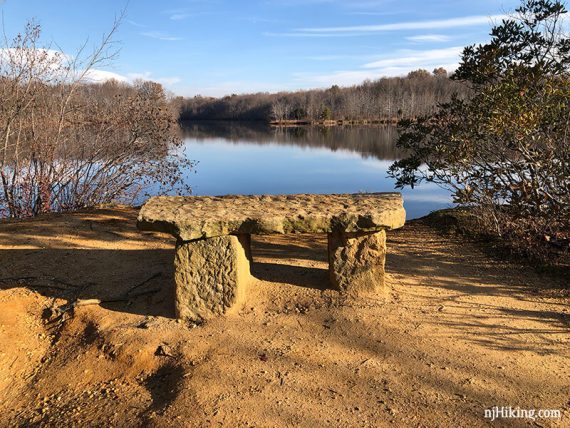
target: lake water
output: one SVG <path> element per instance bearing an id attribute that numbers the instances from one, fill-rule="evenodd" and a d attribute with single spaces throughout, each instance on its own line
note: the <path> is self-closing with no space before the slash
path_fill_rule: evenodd
<path id="1" fill-rule="evenodd" d="M 329 193 L 384 192 L 396 191 L 393 180 L 387 177 L 387 169 L 401 154 L 395 149 L 396 129 L 392 126 L 324 127 L 274 128 L 260 124 L 249 124 L 224 122 L 186 124 L 183 129 L 186 156 L 199 162 L 185 180 L 191 185 L 193 195 Z M 453 206 L 448 192 L 433 184 L 423 183 L 418 188 L 402 190 L 408 219 L 421 217 L 434 210 Z"/>

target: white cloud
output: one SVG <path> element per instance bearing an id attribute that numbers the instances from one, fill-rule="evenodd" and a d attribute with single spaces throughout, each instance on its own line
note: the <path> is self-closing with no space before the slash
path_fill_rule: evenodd
<path id="1" fill-rule="evenodd" d="M 173 12 L 169 15 L 169 19 L 175 21 L 180 21 L 185 20 L 191 18 L 197 18 L 199 17 L 212 15 L 212 13 L 208 12 Z"/>
<path id="2" fill-rule="evenodd" d="M 38 69 L 38 78 L 44 78 L 51 82 L 60 82 L 78 80 L 89 83 L 102 83 L 106 81 L 113 80 L 125 83 L 131 83 L 137 79 L 150 80 L 160 83 L 167 87 L 179 84 L 182 80 L 179 76 L 154 77 L 151 72 L 120 74 L 115 72 L 93 68 L 86 71 L 80 68 L 81 64 L 74 64 L 75 57 L 56 50 L 38 48 L 38 49 L 19 50 L 12 48 L 0 49 L 0 66 L 12 63 L 17 69 L 26 67 L 33 62 L 49 66 L 47 73 L 44 67 Z"/>
<path id="3" fill-rule="evenodd" d="M 110 71 L 93 69 L 87 71 L 84 78 L 87 81 L 95 83 L 100 83 L 111 80 L 116 80 L 120 82 L 128 83 L 130 80 L 126 76 L 116 73 Z"/>
<path id="4" fill-rule="evenodd" d="M 413 42 L 419 42 L 417 43 L 426 42 L 446 42 L 450 40 L 450 37 L 445 35 L 435 34 L 426 34 L 424 35 L 419 35 L 407 37 L 406 39 Z"/>
<path id="5" fill-rule="evenodd" d="M 175 76 L 169 77 L 154 77 L 151 72 L 137 73 L 128 73 L 125 75 L 106 70 L 92 69 L 87 71 L 83 79 L 84 81 L 94 83 L 102 83 L 111 80 L 115 80 L 124 83 L 132 83 L 136 80 L 154 81 L 168 87 L 168 86 L 172 86 L 183 81 L 180 77 Z M 80 74 L 84 71 L 80 70 L 75 74 Z"/>
<path id="6" fill-rule="evenodd" d="M 147 32 L 141 32 L 140 34 L 146 37 L 152 38 L 165 41 L 178 41 L 183 39 L 181 37 L 173 36 L 170 35 L 159 31 L 149 31 Z"/>
<path id="7" fill-rule="evenodd" d="M 124 76 L 113 72 L 96 69 L 87 70 L 83 69 L 76 69 L 73 67 L 74 57 L 56 50 L 39 48 L 33 49 L 22 49 L 8 48 L 6 49 L 0 49 L 0 64 L 13 64 L 7 67 L 26 68 L 34 63 L 37 70 L 37 78 L 45 78 L 52 82 L 61 81 L 69 81 L 82 78 L 85 82 L 102 82 L 113 79 L 124 82 L 129 80 Z M 46 64 L 50 67 L 45 68 Z"/>
<path id="8" fill-rule="evenodd" d="M 169 16 L 170 20 L 175 20 L 175 21 L 179 20 L 183 20 L 191 16 L 190 14 L 184 13 L 176 13 Z"/>
<path id="9" fill-rule="evenodd" d="M 398 56 L 390 58 L 386 58 L 365 64 L 361 67 L 368 69 L 375 69 L 391 67 L 404 68 L 421 66 L 426 64 L 430 64 L 442 62 L 457 61 L 464 47 L 451 47 L 449 48 L 420 51 L 404 50 L 400 51 Z"/>
<path id="10" fill-rule="evenodd" d="M 489 24 L 494 21 L 504 19 L 508 15 L 494 15 L 490 16 L 471 16 L 437 20 L 402 22 L 389 24 L 369 25 L 329 27 L 298 28 L 288 33 L 266 33 L 266 35 L 277 36 L 300 37 L 324 37 L 365 35 L 380 32 L 411 30 L 427 30 L 453 28 L 473 26 Z"/>
<path id="11" fill-rule="evenodd" d="M 286 33 L 264 32 L 263 35 L 270 37 L 280 37 L 303 38 L 329 38 L 354 37 L 358 37 L 376 34 L 371 32 L 366 33 L 366 32 L 340 33 L 310 33 L 292 32 Z"/>
<path id="12" fill-rule="evenodd" d="M 218 3 L 218 1 L 212 0 L 185 0 L 185 3 L 193 3 L 192 7 L 187 7 L 171 8 L 163 10 L 160 13 L 167 16 L 170 20 L 177 21 L 184 20 L 192 17 L 196 17 L 204 15 L 209 15 L 211 12 L 204 8 L 204 6 L 211 6 Z M 220 13 L 219 7 L 216 13 Z"/>
<path id="13" fill-rule="evenodd" d="M 341 70 L 325 74 L 305 73 L 296 73 L 294 77 L 296 81 L 305 86 L 309 87 L 312 85 L 329 86 L 335 84 L 347 86 L 361 83 L 363 80 L 370 79 L 372 80 L 387 76 L 402 76 L 413 70 L 420 68 L 426 69 L 430 71 L 438 67 L 442 67 L 449 71 L 455 70 L 458 66 L 460 55 L 462 51 L 463 47 L 450 47 L 452 48 L 425 50 L 426 51 L 402 50 L 391 56 L 387 57 L 368 63 L 364 64 L 358 70 Z"/>
<path id="14" fill-rule="evenodd" d="M 316 85 L 320 87 L 329 87 L 333 85 L 348 86 L 360 84 L 365 80 L 375 80 L 384 77 L 404 76 L 411 71 L 420 68 L 431 70 L 438 67 L 442 67 L 451 72 L 455 70 L 458 66 L 458 62 L 443 63 L 439 62 L 418 64 L 414 66 L 393 66 L 375 69 L 359 70 L 343 70 L 325 74 L 297 73 L 294 74 L 295 81 L 301 86 L 305 88 L 311 88 Z"/>
<path id="15" fill-rule="evenodd" d="M 5 48 L 0 48 L 0 63 L 10 63 L 15 66 L 23 68 L 29 65 L 36 64 L 40 64 L 44 67 L 48 65 L 50 70 L 56 71 L 57 69 L 61 69 L 73 61 L 73 57 L 56 50 L 43 48 L 27 49 Z"/>
<path id="16" fill-rule="evenodd" d="M 352 0 L 350 1 L 342 1 L 341 4 L 347 8 L 358 9 L 369 9 L 373 11 L 377 11 L 379 9 L 386 9 L 390 3 L 395 3 L 397 0 L 370 0 L 358 1 Z M 393 6 L 389 6 L 390 9 L 394 9 Z"/>
<path id="17" fill-rule="evenodd" d="M 267 3 L 265 4 L 270 4 L 284 6 L 301 6 L 309 4 L 314 4 L 333 3 L 336 1 L 334 0 L 270 0 L 265 2 Z"/>
<path id="18" fill-rule="evenodd" d="M 364 61 L 368 60 L 369 61 L 378 58 L 378 55 L 340 55 L 333 54 L 329 55 L 316 55 L 312 56 L 302 57 L 302 59 L 307 60 L 323 62 L 329 61 L 350 60 L 360 60 Z"/>
<path id="19" fill-rule="evenodd" d="M 128 20 L 124 21 L 131 25 L 135 27 L 142 28 L 146 28 L 147 26 L 143 24 L 141 24 L 132 20 L 126 19 Z"/>
<path id="20" fill-rule="evenodd" d="M 449 72 L 452 72 L 456 70 L 459 64 L 458 62 L 451 62 L 447 63 L 434 61 L 432 62 L 428 62 L 416 65 L 417 66 L 395 66 L 377 69 L 376 68 L 377 74 L 376 78 L 388 76 L 402 76 L 407 75 L 411 71 L 416 70 L 420 68 L 430 71 L 436 68 L 442 67 Z"/>
<path id="21" fill-rule="evenodd" d="M 401 9 L 397 10 L 385 10 L 380 12 L 376 11 L 356 11 L 348 12 L 349 15 L 362 16 L 392 16 L 396 15 L 409 14 L 413 13 L 413 11 L 408 9 Z"/>

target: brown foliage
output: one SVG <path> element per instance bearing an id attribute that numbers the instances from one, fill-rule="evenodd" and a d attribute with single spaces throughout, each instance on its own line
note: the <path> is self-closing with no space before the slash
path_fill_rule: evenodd
<path id="1" fill-rule="evenodd" d="M 182 144 L 176 133 L 176 123 L 162 86 L 152 82 L 137 82 L 133 85 L 111 82 L 96 84 L 89 81 L 89 74 L 93 67 L 112 58 L 109 49 L 112 45 L 111 37 L 118 22 L 90 56 L 70 58 L 61 53 L 39 45 L 41 27 L 29 22 L 24 32 L 11 41 L 5 40 L 0 59 L 0 95 L 3 101 L 0 107 L 0 171 L 2 190 L 0 205 L 4 216 L 17 217 L 33 216 L 43 212 L 72 210 L 118 200 L 133 200 L 146 185 L 158 185 L 167 188 L 180 184 L 182 169 L 192 163 L 170 156 L 171 149 Z"/>

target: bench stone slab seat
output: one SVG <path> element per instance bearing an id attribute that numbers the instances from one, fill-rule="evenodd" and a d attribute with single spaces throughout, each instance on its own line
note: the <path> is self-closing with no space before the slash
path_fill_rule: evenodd
<path id="1" fill-rule="evenodd" d="M 401 194 L 397 193 L 361 193 L 336 195 L 317 195 L 313 194 L 248 196 L 236 195 L 216 197 L 152 197 L 142 208 L 139 214 L 137 225 L 140 230 L 167 232 L 177 238 L 175 263 L 176 305 L 177 316 L 184 319 L 201 320 L 226 313 L 240 306 L 245 298 L 247 286 L 250 281 L 250 264 L 252 260 L 250 246 L 251 234 L 320 233 L 328 233 L 329 266 L 331 285 L 342 292 L 378 291 L 384 287 L 384 264 L 386 248 L 386 230 L 402 227 L 406 221 Z"/>
<path id="2" fill-rule="evenodd" d="M 318 233 L 326 233 L 335 231 L 350 232 L 369 231 L 398 228 L 404 225 L 405 217 L 401 195 L 397 193 L 378 193 L 372 194 L 316 195 L 312 194 L 265 196 L 245 196 L 237 195 L 217 197 L 153 197 L 141 209 L 138 220 L 138 228 L 170 233 L 182 241 L 188 241 L 226 235 L 249 234 Z"/>

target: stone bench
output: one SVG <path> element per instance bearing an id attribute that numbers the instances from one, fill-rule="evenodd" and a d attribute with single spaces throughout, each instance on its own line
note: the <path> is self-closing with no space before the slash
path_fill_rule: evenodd
<path id="1" fill-rule="evenodd" d="M 342 292 L 376 291 L 384 287 L 384 267 L 386 247 L 385 230 L 402 227 L 406 219 L 400 193 L 371 193 L 372 194 L 247 196 L 199 197 L 152 197 L 142 208 L 139 214 L 137 225 L 140 230 L 165 232 L 177 237 L 175 261 L 176 313 L 179 318 L 197 320 L 206 319 L 228 312 L 243 302 L 250 278 L 251 248 L 251 234 L 327 233 L 330 281 L 333 287 Z"/>

